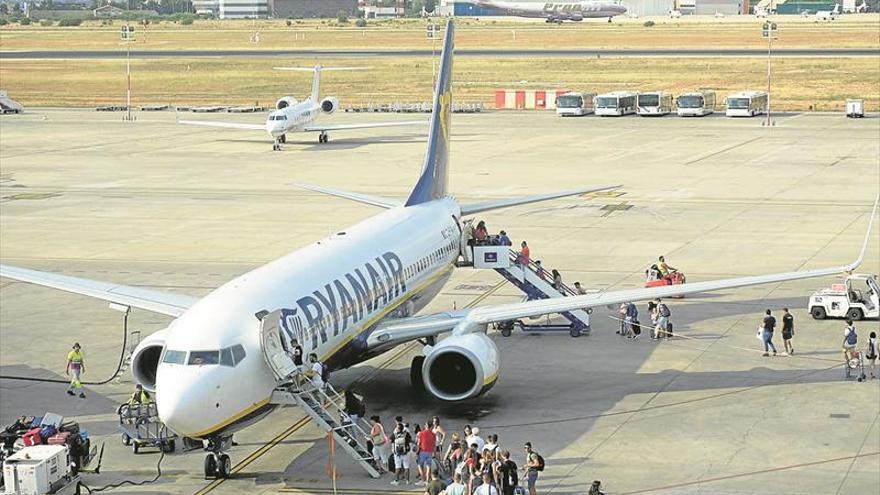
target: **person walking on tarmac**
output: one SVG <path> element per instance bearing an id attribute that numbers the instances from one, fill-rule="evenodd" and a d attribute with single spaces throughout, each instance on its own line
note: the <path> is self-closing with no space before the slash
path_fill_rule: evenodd
<path id="1" fill-rule="evenodd" d="M 763 357 L 768 357 L 770 348 L 773 350 L 773 355 L 777 356 L 777 351 L 772 341 L 774 330 L 777 323 L 775 317 L 773 317 L 770 309 L 767 309 L 765 313 L 766 315 L 762 322 L 762 338 L 764 345 L 764 350 Z"/>
<path id="2" fill-rule="evenodd" d="M 794 354 L 794 350 L 791 341 L 794 334 L 793 317 L 788 308 L 783 308 L 784 313 L 782 319 L 782 336 L 786 353 L 790 356 Z"/>
<path id="3" fill-rule="evenodd" d="M 76 342 L 67 356 L 66 374 L 71 376 L 70 385 L 67 391 L 68 395 L 74 396 L 78 394 L 80 398 L 86 398 L 82 388 L 81 375 L 85 373 L 84 356 L 81 350 L 80 344 Z"/>

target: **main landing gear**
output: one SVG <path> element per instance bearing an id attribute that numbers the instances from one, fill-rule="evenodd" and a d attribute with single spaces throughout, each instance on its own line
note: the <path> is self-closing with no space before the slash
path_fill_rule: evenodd
<path id="1" fill-rule="evenodd" d="M 212 438 L 208 440 L 206 450 L 211 451 L 205 458 L 204 466 L 205 478 L 225 479 L 230 477 L 232 468 L 231 464 L 231 460 L 228 454 L 222 453 L 232 446 L 232 436 L 220 438 Z"/>
<path id="2" fill-rule="evenodd" d="M 329 134 L 325 132 L 321 132 L 319 135 L 319 143 L 328 143 L 329 141 Z"/>

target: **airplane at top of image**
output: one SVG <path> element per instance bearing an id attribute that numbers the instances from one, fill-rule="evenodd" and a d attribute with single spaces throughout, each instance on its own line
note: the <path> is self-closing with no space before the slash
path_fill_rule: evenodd
<path id="1" fill-rule="evenodd" d="M 268 415 L 278 404 L 278 389 L 297 375 L 288 352 L 295 339 L 306 356 L 313 353 L 331 370 L 346 369 L 408 342 L 420 341 L 423 347 L 410 366 L 412 383 L 440 401 L 463 401 L 483 395 L 499 380 L 501 352 L 486 332 L 490 324 L 543 315 L 565 313 L 635 301 L 840 274 L 855 269 L 863 260 L 878 207 L 875 201 L 859 257 L 848 265 L 646 288 L 615 290 L 437 312 L 418 315 L 442 290 L 467 246 L 462 240 L 462 225 L 479 213 L 616 188 L 620 186 L 583 187 L 565 191 L 467 203 L 456 200 L 448 190 L 452 96 L 454 21 L 448 20 L 446 28 L 425 153 L 419 177 L 405 199 L 399 200 L 309 185 L 299 187 L 380 208 L 385 211 L 233 279 L 202 298 L 0 264 L 0 276 L 101 299 L 118 307 L 140 309 L 174 318 L 167 327 L 143 339 L 130 356 L 133 379 L 154 393 L 159 417 L 176 434 L 208 442 L 205 472 L 207 476 L 227 477 L 232 434 Z"/>
<path id="2" fill-rule="evenodd" d="M 402 126 L 427 125 L 427 121 L 378 122 L 355 124 L 320 124 L 314 123 L 320 115 L 330 115 L 340 108 L 339 100 L 332 96 L 320 98 L 321 73 L 327 71 L 366 70 L 366 67 L 324 67 L 317 65 L 312 68 L 286 67 L 275 67 L 274 70 L 306 72 L 313 72 L 313 80 L 311 93 L 304 101 L 297 101 L 293 96 L 284 96 L 276 102 L 275 109 L 268 114 L 264 124 L 255 124 L 232 122 L 193 120 L 176 120 L 180 124 L 246 130 L 265 130 L 273 140 L 273 150 L 277 151 L 281 150 L 281 145 L 286 142 L 287 134 L 294 132 L 319 132 L 318 143 L 329 143 L 329 132 L 333 131 Z"/>
<path id="3" fill-rule="evenodd" d="M 523 1 L 479 0 L 473 0 L 474 4 L 480 7 L 501 11 L 513 16 L 533 18 L 544 18 L 547 23 L 561 23 L 565 21 L 572 21 L 579 22 L 586 18 L 607 18 L 610 23 L 612 17 L 623 14 L 627 11 L 626 7 L 617 3 L 593 0 L 581 1 L 559 1 L 555 2 Z"/>

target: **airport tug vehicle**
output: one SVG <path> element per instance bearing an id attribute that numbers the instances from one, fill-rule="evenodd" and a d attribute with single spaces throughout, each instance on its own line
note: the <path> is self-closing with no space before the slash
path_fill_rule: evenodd
<path id="1" fill-rule="evenodd" d="M 810 298 L 808 308 L 812 317 L 819 320 L 829 317 L 834 318 L 848 318 L 855 321 L 867 318 L 880 318 L 880 287 L 876 275 L 864 274 L 850 274 L 843 283 L 837 283 L 828 288 L 822 289 L 814 293 Z"/>

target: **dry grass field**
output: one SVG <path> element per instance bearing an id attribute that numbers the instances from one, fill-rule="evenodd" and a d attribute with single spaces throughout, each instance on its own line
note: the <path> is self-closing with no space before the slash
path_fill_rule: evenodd
<path id="1" fill-rule="evenodd" d="M 459 21 L 456 40 L 459 48 L 557 49 L 696 48 L 761 48 L 767 45 L 760 36 L 760 27 L 764 20 L 749 16 L 733 18 L 715 18 L 683 19 L 651 18 L 657 25 L 644 27 L 645 19 L 618 18 L 610 25 L 603 20 L 554 26 L 540 22 L 482 21 L 463 19 Z M 411 49 L 430 49 L 431 41 L 426 38 L 424 20 L 376 22 L 365 28 L 335 26 L 335 21 L 293 21 L 290 27 L 284 21 L 207 21 L 197 21 L 191 26 L 182 26 L 167 21 L 138 28 L 132 49 L 170 50 L 189 49 L 358 49 L 362 48 Z M 843 16 L 836 21 L 819 23 L 795 15 L 778 18 L 779 38 L 775 43 L 778 48 L 833 48 L 880 47 L 880 14 Z M 103 50 L 124 49 L 118 33 L 123 22 L 118 20 L 106 27 L 93 20 L 77 28 L 6 25 L 0 29 L 0 50 Z M 259 42 L 252 42 L 253 32 L 260 32 Z"/>
<path id="2" fill-rule="evenodd" d="M 558 58 L 489 58 L 459 57 L 456 61 L 456 100 L 492 104 L 496 88 L 557 88 L 599 92 L 616 89 L 681 91 L 699 88 L 716 89 L 720 98 L 731 91 L 766 88 L 766 63 L 764 59 Z M 743 15 L 735 18 L 655 19 L 655 27 L 643 27 L 644 19 L 617 18 L 614 23 L 588 22 L 549 26 L 539 22 L 460 19 L 455 42 L 458 50 L 486 48 L 519 49 L 766 48 L 758 29 L 763 20 Z M 192 49 L 431 49 L 422 20 L 377 22 L 364 29 L 334 26 L 335 21 L 261 21 L 198 21 L 190 27 L 167 22 L 138 29 L 133 49 L 169 50 Z M 298 96 L 308 93 L 310 75 L 272 71 L 276 65 L 314 65 L 318 59 L 250 58 L 173 58 L 132 60 L 133 104 L 270 104 L 280 96 L 291 93 Z M 24 60 L 0 58 L 0 85 L 27 106 L 87 106 L 125 102 L 125 59 L 67 60 L 63 56 L 53 59 Z M 846 97 L 864 97 L 870 111 L 880 108 L 880 56 L 860 58 L 790 58 L 774 60 L 773 100 L 776 110 L 838 110 Z M 432 64 L 428 57 L 362 58 L 331 60 L 334 65 L 371 66 L 372 71 L 334 73 L 326 77 L 324 93 L 338 95 L 346 105 L 428 101 L 431 92 Z M 779 17 L 780 33 L 776 48 L 880 48 L 880 14 L 842 16 L 836 22 L 818 23 L 796 16 Z M 107 27 L 93 21 L 77 28 L 3 26 L 0 30 L 0 49 L 6 51 L 29 50 L 123 50 L 119 37 L 120 20 Z M 250 41 L 255 30 L 260 32 L 260 42 Z"/>
<path id="3" fill-rule="evenodd" d="M 732 91 L 766 88 L 766 61 L 759 59 L 555 59 L 533 60 L 525 58 L 492 59 L 461 57 L 455 63 L 455 97 L 457 101 L 493 103 L 496 88 L 556 88 L 599 92 L 617 89 L 683 91 L 705 88 L 716 89 L 720 98 Z M 281 95 L 303 96 L 309 92 L 310 74 L 272 71 L 277 59 L 180 59 L 138 60 L 132 62 L 133 104 L 271 104 Z M 125 103 L 125 59 L 109 60 L 10 60 L 0 65 L 0 81 L 17 99 L 30 106 L 84 106 Z M 880 63 L 872 58 L 834 59 L 809 59 L 789 58 L 774 61 L 773 82 L 773 107 L 779 110 L 839 110 L 845 97 L 863 96 L 870 110 L 877 111 L 880 86 Z M 322 93 L 338 95 L 344 105 L 428 101 L 431 94 L 432 68 L 430 60 L 422 58 L 334 59 L 333 63 L 346 66 L 367 65 L 373 68 L 369 71 L 327 73 Z M 315 60 L 284 60 L 288 65 L 309 65 Z"/>

